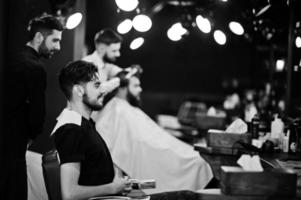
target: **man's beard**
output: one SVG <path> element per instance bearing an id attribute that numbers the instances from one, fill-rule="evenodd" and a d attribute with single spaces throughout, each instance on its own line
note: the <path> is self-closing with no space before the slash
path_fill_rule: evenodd
<path id="1" fill-rule="evenodd" d="M 98 111 L 102 109 L 103 108 L 103 104 L 97 103 L 97 100 L 96 103 L 93 103 L 89 98 L 86 93 L 85 95 L 84 93 L 83 98 L 83 103 L 89 108 L 93 111 Z M 98 100 L 100 98 L 99 96 Z"/>
<path id="2" fill-rule="evenodd" d="M 45 58 L 49 59 L 49 58 L 53 57 L 52 56 L 55 52 L 55 50 L 49 50 L 46 46 L 45 41 L 43 41 L 40 46 L 39 49 L 39 54 Z"/>
<path id="3" fill-rule="evenodd" d="M 135 107 L 139 107 L 140 109 L 141 105 L 141 101 L 140 98 L 135 96 L 129 91 L 127 93 L 127 99 L 130 104 Z"/>
<path id="4" fill-rule="evenodd" d="M 103 58 L 103 60 L 107 63 L 112 63 L 116 62 L 117 59 L 115 57 L 111 58 L 107 56 L 109 55 L 105 54 Z"/>

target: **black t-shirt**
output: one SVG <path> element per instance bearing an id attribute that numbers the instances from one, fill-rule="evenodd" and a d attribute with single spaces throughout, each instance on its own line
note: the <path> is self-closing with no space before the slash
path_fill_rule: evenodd
<path id="1" fill-rule="evenodd" d="M 88 120 L 82 117 L 82 121 L 81 126 L 74 124 L 66 124 L 57 129 L 54 134 L 55 138 L 55 145 L 58 152 L 61 164 L 73 162 L 80 162 L 81 166 L 79 179 L 78 184 L 87 186 L 100 185 L 107 184 L 112 182 L 114 177 L 114 169 L 112 159 L 109 151 L 107 146 L 102 138 L 98 133 L 95 128 L 95 124 L 92 120 L 88 121 Z"/>

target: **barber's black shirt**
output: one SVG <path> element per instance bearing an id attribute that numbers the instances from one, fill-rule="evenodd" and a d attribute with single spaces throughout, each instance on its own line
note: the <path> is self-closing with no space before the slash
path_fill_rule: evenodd
<path id="1" fill-rule="evenodd" d="M 18 120 L 19 126 L 19 131 L 25 134 L 29 134 L 30 138 L 33 139 L 42 132 L 45 114 L 45 103 L 46 77 L 46 71 L 39 55 L 33 48 L 26 46 L 19 54 L 10 54 L 8 64 L 5 69 L 5 86 L 4 90 L 5 106 L 5 117 L 8 123 L 12 120 Z"/>
<path id="2" fill-rule="evenodd" d="M 31 47 L 25 46 L 23 50 L 17 53 L 11 54 L 9 55 L 8 62 L 4 69 L 4 92 L 2 97 L 4 100 L 4 124 L 7 142 L 10 142 L 10 151 L 14 151 L 17 155 L 25 158 L 25 153 L 28 139 L 33 139 L 37 137 L 37 135 L 42 133 L 45 115 L 45 105 L 46 75 L 45 69 L 39 54 Z"/>
<path id="3" fill-rule="evenodd" d="M 82 122 L 80 126 L 75 124 L 66 124 L 57 129 L 54 134 L 55 138 L 55 145 L 59 155 L 61 165 L 65 163 L 80 162 L 81 166 L 80 171 L 80 175 L 78 183 L 80 185 L 85 185 L 89 186 L 106 184 L 112 182 L 114 177 L 114 171 L 112 159 L 109 151 L 107 146 L 104 141 L 95 128 L 95 124 L 91 119 L 90 121 L 82 117 Z"/>

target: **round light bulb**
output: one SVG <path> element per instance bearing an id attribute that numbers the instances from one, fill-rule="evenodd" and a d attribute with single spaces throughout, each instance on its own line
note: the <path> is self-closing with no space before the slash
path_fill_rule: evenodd
<path id="1" fill-rule="evenodd" d="M 139 4 L 138 0 L 115 0 L 115 1 L 117 5 L 121 10 L 129 12 L 135 10 L 133 9 L 137 8 L 138 4 Z"/>
<path id="2" fill-rule="evenodd" d="M 124 20 L 118 25 L 117 30 L 120 34 L 125 34 L 127 33 L 131 30 L 132 26 L 132 21 L 130 19 L 126 19 Z"/>
<path id="3" fill-rule="evenodd" d="M 240 23 L 233 21 L 229 23 L 229 27 L 232 32 L 237 35 L 243 35 L 244 33 L 244 29 Z"/>
<path id="4" fill-rule="evenodd" d="M 224 45 L 226 42 L 226 36 L 222 31 L 218 30 L 217 29 L 214 33 L 214 38 L 216 42 L 220 45 Z"/>
<path id="5" fill-rule="evenodd" d="M 135 29 L 136 30 L 140 32 L 144 32 L 148 31 L 151 27 L 152 26 L 152 22 L 150 18 L 148 16 L 141 14 L 136 16 L 135 16 L 133 20 L 133 26 Z"/>
<path id="6" fill-rule="evenodd" d="M 137 48 L 141 47 L 144 42 L 144 38 L 140 37 L 139 37 L 135 39 L 131 42 L 130 47 L 132 50 L 139 49 Z"/>
<path id="7" fill-rule="evenodd" d="M 68 29 L 72 29 L 78 26 L 80 23 L 82 19 L 82 14 L 80 12 L 76 12 L 78 13 L 75 13 L 69 16 L 66 23 L 66 28 Z"/>

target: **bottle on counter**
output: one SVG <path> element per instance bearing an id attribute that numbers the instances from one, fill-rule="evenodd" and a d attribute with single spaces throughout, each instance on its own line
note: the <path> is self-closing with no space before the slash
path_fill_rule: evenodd
<path id="1" fill-rule="evenodd" d="M 294 122 L 294 123 L 291 124 L 289 130 L 290 131 L 289 138 L 288 153 L 291 154 L 295 154 L 297 153 L 298 145 L 298 134 L 297 130 L 298 124 Z"/>
<path id="2" fill-rule="evenodd" d="M 257 139 L 259 136 L 259 124 L 260 122 L 259 117 L 256 113 L 256 116 L 255 114 L 251 121 L 251 134 L 253 139 Z"/>
<path id="3" fill-rule="evenodd" d="M 281 134 L 283 134 L 284 128 L 284 124 L 282 120 L 278 116 L 278 114 L 275 114 L 274 119 L 271 123 L 271 138 L 278 139 L 280 139 Z"/>
<path id="4" fill-rule="evenodd" d="M 284 135 L 282 139 L 282 151 L 286 153 L 289 151 L 289 142 L 290 130 L 287 130 L 287 131 Z"/>

